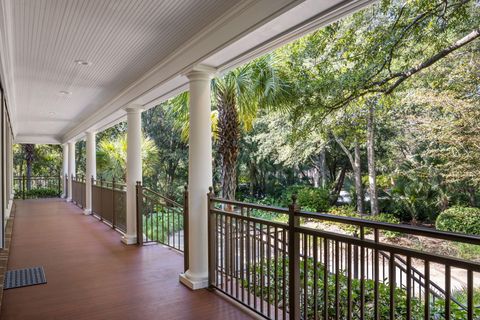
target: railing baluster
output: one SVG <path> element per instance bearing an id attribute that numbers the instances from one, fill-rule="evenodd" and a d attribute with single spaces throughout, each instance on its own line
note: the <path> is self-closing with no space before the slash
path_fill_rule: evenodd
<path id="1" fill-rule="evenodd" d="M 313 317 L 314 319 L 318 319 L 318 269 L 317 271 L 318 265 L 318 237 L 314 236 L 313 236 L 313 305 Z"/>
<path id="2" fill-rule="evenodd" d="M 389 305 L 390 313 L 390 318 L 391 320 L 395 320 L 395 292 L 396 280 L 395 263 L 394 265 L 395 259 L 395 255 L 392 253 L 390 253 L 389 262 L 389 299 L 390 307 Z"/>
<path id="3" fill-rule="evenodd" d="M 361 245 L 360 248 L 360 318 L 363 319 L 365 318 L 365 249 L 363 245 Z M 362 225 L 360 228 L 360 238 L 363 242 L 365 233 L 364 231 L 364 227 Z"/>
<path id="4" fill-rule="evenodd" d="M 337 320 L 340 319 L 340 290 L 339 277 L 340 273 L 339 260 L 339 242 L 335 240 L 335 317 Z"/>
<path id="5" fill-rule="evenodd" d="M 411 293 L 412 289 L 411 280 L 411 257 L 407 255 L 406 266 L 406 279 L 407 283 L 406 290 L 406 320 L 410 320 L 411 318 Z"/>
<path id="6" fill-rule="evenodd" d="M 241 239 L 240 244 L 240 281 L 242 285 L 243 286 L 245 279 L 245 269 L 244 271 L 245 265 L 245 222 L 242 218 L 240 221 L 240 235 Z M 241 301 L 245 303 L 245 291 L 242 287 L 241 290 Z M 242 207 L 242 211 L 243 213 L 243 209 Z"/>
<path id="7" fill-rule="evenodd" d="M 292 195 L 292 202 L 289 208 L 288 237 L 289 270 L 289 302 L 290 320 L 296 320 L 300 318 L 300 277 L 299 262 L 300 258 L 299 254 L 300 246 L 300 235 L 294 230 L 298 225 L 299 219 L 296 215 L 297 208 L 296 199 L 297 201 L 296 195 Z"/>
<path id="8" fill-rule="evenodd" d="M 451 299 L 450 301 L 451 295 L 451 269 L 449 265 L 445 265 L 445 320 L 450 320 L 450 309 Z"/>
<path id="9" fill-rule="evenodd" d="M 473 294 L 474 296 L 473 277 L 473 271 L 468 269 L 467 274 L 467 314 L 468 320 L 473 320 L 474 309 Z"/>
<path id="10" fill-rule="evenodd" d="M 251 253 L 251 247 L 250 226 L 250 221 L 247 221 L 247 225 L 246 236 L 247 234 L 246 243 L 246 269 L 247 289 L 248 292 L 247 297 L 247 304 L 251 306 L 251 293 L 250 295 L 251 287 Z"/>
<path id="11" fill-rule="evenodd" d="M 347 320 L 351 320 L 352 318 L 352 310 L 353 312 L 352 305 L 352 273 L 353 275 L 352 268 L 352 246 L 349 242 L 347 249 L 347 262 L 348 266 L 347 283 Z"/>
<path id="12" fill-rule="evenodd" d="M 307 270 L 308 264 L 308 236 L 305 234 L 303 234 L 303 253 L 303 275 L 304 273 L 303 282 L 303 319 L 305 319 L 309 316 L 307 314 L 308 312 L 308 289 L 307 291 L 308 283 L 308 268 Z"/>
<path id="13" fill-rule="evenodd" d="M 324 298 L 323 314 L 324 312 L 324 319 L 327 320 L 329 319 L 328 304 L 328 272 L 329 250 L 328 239 L 324 238 L 323 237 L 324 247 L 324 266 L 323 283 L 324 287 L 323 289 L 324 295 L 323 300 Z"/>
<path id="14" fill-rule="evenodd" d="M 429 286 L 430 280 L 430 268 L 429 261 L 425 259 L 424 264 L 424 269 L 425 267 L 424 274 L 425 279 L 424 294 L 424 318 L 426 319 L 430 319 L 430 290 Z"/>
<path id="15" fill-rule="evenodd" d="M 279 282 L 278 275 L 278 250 L 279 252 L 278 243 L 278 235 L 279 237 L 278 231 L 278 227 L 275 227 L 274 230 L 274 282 L 274 294 L 275 320 L 279 319 L 278 318 L 278 289 L 279 291 L 278 282 Z"/>
<path id="16" fill-rule="evenodd" d="M 271 281 L 271 272 L 270 268 L 271 262 L 271 243 L 270 236 L 271 236 L 270 232 L 270 228 L 267 224 L 267 232 L 266 237 L 267 243 L 266 241 L 267 261 L 267 286 L 266 284 L 267 291 L 267 295 L 266 299 L 267 303 L 267 315 L 270 319 L 271 317 L 270 303 L 271 295 L 270 297 Z M 238 238 L 238 233 L 237 236 Z"/>
<path id="17" fill-rule="evenodd" d="M 287 303 L 286 299 L 287 295 L 287 268 L 286 264 L 287 254 L 287 230 L 283 228 L 282 237 L 282 247 L 283 251 L 282 254 L 282 277 L 283 275 L 282 283 L 283 287 L 282 288 L 282 295 L 283 315 L 283 320 L 287 319 L 286 318 Z"/>
<path id="18" fill-rule="evenodd" d="M 233 246 L 234 242 L 233 231 L 233 219 L 231 216 L 228 220 L 229 226 L 229 253 L 228 251 L 229 257 L 228 255 L 229 263 L 229 268 L 227 271 L 227 277 L 230 281 L 230 293 L 233 297 L 234 287 L 233 289 L 234 275 L 234 270 L 233 272 L 234 266 L 234 250 Z"/>
<path id="19" fill-rule="evenodd" d="M 374 265 L 373 269 L 374 275 L 374 319 L 376 320 L 380 320 L 379 307 L 379 263 L 378 258 L 379 260 L 379 254 L 377 249 L 374 249 Z M 374 231 L 374 239 L 375 243 L 379 243 L 379 230 L 375 228 Z"/>

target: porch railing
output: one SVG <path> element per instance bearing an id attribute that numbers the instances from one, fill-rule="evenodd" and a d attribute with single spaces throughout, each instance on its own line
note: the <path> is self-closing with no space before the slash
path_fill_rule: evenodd
<path id="1" fill-rule="evenodd" d="M 437 231 L 432 229 L 370 221 L 354 218 L 302 211 L 296 205 L 294 197 L 289 209 L 271 207 L 221 199 L 209 193 L 209 286 L 222 292 L 265 317 L 277 319 L 479 319 L 480 309 L 474 302 L 474 289 L 480 287 L 480 263 L 408 247 L 381 242 L 382 232 L 395 232 L 428 238 L 433 243 L 448 241 L 480 246 L 480 237 L 476 236 Z M 317 221 L 341 224 L 358 229 L 359 237 L 326 231 L 316 225 Z"/>
<path id="2" fill-rule="evenodd" d="M 14 189 L 16 198 L 26 199 L 31 198 L 37 198 L 60 197 L 62 190 L 62 181 L 61 176 L 38 176 L 28 177 L 24 175 L 22 176 L 15 176 L 13 180 L 14 185 Z"/>
<path id="3" fill-rule="evenodd" d="M 73 202 L 78 206 L 83 209 L 85 208 L 86 202 L 85 196 L 86 190 L 86 188 L 85 179 L 77 176 L 77 177 L 72 175 L 71 180 L 72 178 L 72 202 Z"/>
<path id="4" fill-rule="evenodd" d="M 184 203 L 183 205 L 150 189 L 144 187 L 138 182 L 136 187 L 137 199 L 137 240 L 140 245 L 152 243 L 159 243 L 182 252 L 184 252 L 184 269 L 188 270 L 188 194 L 186 186 L 183 197 Z"/>
<path id="5" fill-rule="evenodd" d="M 126 232 L 126 185 L 113 179 L 112 181 L 103 180 L 102 178 L 95 180 L 92 176 L 92 215 L 104 222 L 108 224 L 114 229 L 116 229 L 124 233 Z"/>

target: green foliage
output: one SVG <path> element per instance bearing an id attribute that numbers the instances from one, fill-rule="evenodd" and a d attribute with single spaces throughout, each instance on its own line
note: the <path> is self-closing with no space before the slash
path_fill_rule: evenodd
<path id="1" fill-rule="evenodd" d="M 324 310 L 323 297 L 328 296 L 328 312 L 329 318 L 334 318 L 337 310 L 341 319 L 347 318 L 348 290 L 347 292 L 348 279 L 346 275 L 342 273 L 336 274 L 329 273 L 327 277 L 328 281 L 327 292 L 324 291 L 324 265 L 318 261 L 315 266 L 312 258 L 308 258 L 306 268 L 307 272 L 305 275 L 304 261 L 300 261 L 300 283 L 304 283 L 307 276 L 307 293 L 309 298 L 307 301 L 307 314 L 302 317 L 306 319 L 313 319 L 315 301 L 313 300 L 314 292 L 314 269 L 316 269 L 317 275 L 317 309 L 319 314 L 323 314 Z M 284 277 L 288 277 L 288 272 L 285 276 L 283 273 L 283 263 L 288 271 L 289 260 L 286 256 L 284 259 L 280 259 L 276 265 L 274 261 L 265 261 L 261 264 L 250 268 L 252 273 L 268 275 L 270 283 L 276 283 L 277 293 L 274 286 L 269 287 L 262 285 L 262 279 L 256 278 L 249 283 L 247 279 L 243 283 L 243 287 L 247 289 L 252 293 L 267 300 L 271 304 L 278 307 L 284 297 L 282 287 L 289 284 L 283 281 Z M 365 280 L 365 319 L 372 319 L 374 314 L 374 284 L 372 280 Z M 380 319 L 389 318 L 389 286 L 380 282 L 379 289 L 380 305 Z M 405 308 L 406 294 L 404 289 L 397 288 L 394 295 L 395 301 L 395 319 L 405 318 L 406 311 Z M 360 302 L 360 281 L 352 278 L 351 283 L 352 314 L 359 314 Z M 420 315 L 422 310 L 420 301 L 414 298 L 411 302 L 413 314 Z M 338 290 L 340 295 L 339 301 L 340 305 L 338 311 L 335 303 L 335 290 L 337 279 L 339 286 Z M 277 269 L 277 278 L 271 270 Z M 288 289 L 287 294 L 286 301 L 288 301 Z M 415 317 L 412 319 L 421 319 Z"/>
<path id="2" fill-rule="evenodd" d="M 142 113 L 142 124 L 144 129 L 145 135 L 152 139 L 158 149 L 157 157 L 158 161 L 153 167 L 152 174 L 144 177 L 143 183 L 149 188 L 156 190 L 169 197 L 176 200 L 180 200 L 184 186 L 187 182 L 188 170 L 188 146 L 182 138 L 181 130 L 175 126 L 176 118 L 180 115 L 176 114 L 171 99 L 157 106 Z"/>
<path id="3" fill-rule="evenodd" d="M 168 208 L 161 206 L 155 206 L 154 212 L 149 212 L 147 216 L 143 215 L 143 229 L 145 234 L 148 239 L 167 244 L 168 238 L 173 236 L 173 234 L 182 230 L 183 230 L 183 215 L 180 210 L 173 208 Z M 173 237 L 170 243 L 173 245 Z M 176 243 L 178 240 L 178 236 L 176 236 Z"/>
<path id="4" fill-rule="evenodd" d="M 58 189 L 44 188 L 35 188 L 25 192 L 25 198 L 30 199 L 42 198 L 46 198 L 59 197 L 60 195 Z M 22 198 L 22 194 L 19 190 L 15 192 L 15 196 L 18 198 Z"/>
<path id="5" fill-rule="evenodd" d="M 400 222 L 396 217 L 391 214 L 383 213 L 375 216 L 369 215 L 361 215 L 356 212 L 355 208 L 348 206 L 341 206 L 337 207 L 333 207 L 329 210 L 329 214 L 348 217 L 359 218 L 372 221 L 383 222 L 394 224 L 399 224 Z M 336 225 L 338 227 L 349 234 L 359 234 L 359 228 L 353 225 L 347 224 L 328 222 L 323 223 Z M 381 231 L 382 235 L 387 238 L 394 238 L 399 236 L 402 234 L 397 232 L 384 230 L 385 231 Z M 368 228 L 365 229 L 365 234 L 371 234 L 372 230 Z"/>
<path id="6" fill-rule="evenodd" d="M 462 207 L 457 206 L 448 209 L 442 212 L 438 217 L 436 221 L 436 228 L 445 231 L 458 232 L 467 234 L 480 235 L 480 208 Z"/>
<path id="7" fill-rule="evenodd" d="M 61 174 L 62 158 L 62 149 L 60 145 L 34 145 L 34 150 L 31 176 L 57 176 Z M 13 147 L 13 162 L 14 176 L 22 176 L 27 174 L 27 158 L 28 156 L 21 144 L 15 144 Z"/>
<path id="8" fill-rule="evenodd" d="M 127 147 L 127 140 L 126 133 L 125 133 L 114 139 L 103 139 L 99 142 L 96 155 L 98 175 L 107 180 L 118 179 L 122 181 L 126 181 L 126 169 Z M 142 155 L 143 175 L 147 176 L 151 175 L 158 160 L 157 156 L 158 148 L 150 138 L 143 138 L 141 149 Z"/>
<path id="9" fill-rule="evenodd" d="M 297 195 L 298 199 L 298 203 L 303 210 L 307 210 L 312 209 L 316 212 L 324 212 L 328 210 L 330 206 L 329 201 L 329 191 L 322 188 L 305 187 L 298 190 L 298 194 Z"/>
<path id="10" fill-rule="evenodd" d="M 295 194 L 297 197 L 297 203 L 301 208 L 303 210 L 308 211 L 319 212 L 323 212 L 327 211 L 330 207 L 330 194 L 327 189 L 319 188 L 315 188 L 310 186 L 300 185 L 293 185 L 286 188 L 282 194 L 279 200 L 279 204 L 284 207 L 288 207 L 292 202 L 292 196 Z"/>
<path id="11" fill-rule="evenodd" d="M 337 274 L 329 272 L 327 276 L 327 292 L 324 291 L 324 265 L 320 262 L 314 263 L 313 258 L 307 258 L 305 267 L 305 261 L 301 260 L 299 264 L 300 276 L 300 284 L 306 283 L 307 300 L 302 299 L 302 303 L 307 303 L 307 314 L 302 314 L 303 319 L 313 319 L 314 308 L 315 304 L 319 315 L 324 313 L 324 297 L 327 297 L 328 319 L 334 319 L 338 310 L 340 319 L 347 319 L 348 289 L 348 277 L 342 270 Z M 250 273 L 263 274 L 266 278 L 254 277 L 250 281 L 246 279 L 242 283 L 243 288 L 272 305 L 281 308 L 281 304 L 284 298 L 288 302 L 288 288 L 285 298 L 283 294 L 283 285 L 288 286 L 288 257 L 279 256 L 277 263 L 273 260 L 264 261 L 250 268 Z M 378 283 L 379 309 L 379 319 L 390 319 L 390 287 L 387 279 Z M 374 319 L 374 284 L 374 280 L 364 279 L 364 319 Z M 407 291 L 403 288 L 396 287 L 394 291 L 394 319 L 406 319 L 406 309 Z M 360 315 L 361 281 L 357 279 L 351 279 L 350 295 L 352 303 L 352 315 Z M 430 320 L 444 318 L 445 299 L 437 298 L 434 303 L 430 302 Z M 418 297 L 411 297 L 411 319 L 419 320 L 424 319 L 424 303 Z M 467 311 L 456 304 L 450 303 L 451 319 L 459 320 L 467 318 Z M 458 290 L 451 293 L 461 304 L 466 305 L 466 290 Z M 480 302 L 480 290 L 476 289 L 474 296 L 475 306 Z M 336 285 L 338 281 L 339 310 L 335 304 Z M 314 270 L 316 270 L 316 293 L 317 299 L 316 304 L 313 298 L 315 285 Z M 474 317 L 480 316 L 480 309 L 474 308 Z M 268 282 L 277 286 L 266 286 Z M 283 274 L 283 267 L 287 273 Z M 301 312 L 306 309 L 302 307 Z M 276 274 L 272 270 L 277 270 Z"/>

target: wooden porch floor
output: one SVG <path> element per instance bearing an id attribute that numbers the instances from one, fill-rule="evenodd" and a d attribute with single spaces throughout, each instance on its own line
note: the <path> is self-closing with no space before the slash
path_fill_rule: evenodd
<path id="1" fill-rule="evenodd" d="M 158 245 L 140 247 L 121 245 L 119 234 L 94 218 L 83 215 L 80 209 L 59 199 L 17 201 L 8 269 L 44 266 L 48 284 L 7 290 L 4 293 L 0 319 L 149 319 L 248 319 L 249 316 L 217 295 L 206 290 L 192 292 L 178 282 L 178 275 L 183 265 L 183 256 L 175 252 Z"/>

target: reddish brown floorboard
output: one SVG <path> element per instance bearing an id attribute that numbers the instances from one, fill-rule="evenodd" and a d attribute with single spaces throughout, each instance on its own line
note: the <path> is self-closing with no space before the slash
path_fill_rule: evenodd
<path id="1" fill-rule="evenodd" d="M 146 319 L 249 319 L 246 314 L 217 295 L 206 290 L 191 291 L 178 282 L 178 276 L 183 266 L 183 256 L 158 245 L 140 247 L 121 245 L 119 234 L 90 216 L 84 216 L 80 209 L 59 199 L 50 200 L 33 200 L 17 201 L 16 213 L 8 269 L 13 269 L 34 266 L 44 266 L 48 284 L 5 290 L 0 315 L 1 320 L 14 319 Z"/>

